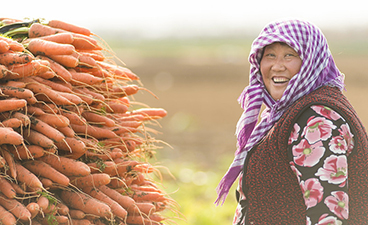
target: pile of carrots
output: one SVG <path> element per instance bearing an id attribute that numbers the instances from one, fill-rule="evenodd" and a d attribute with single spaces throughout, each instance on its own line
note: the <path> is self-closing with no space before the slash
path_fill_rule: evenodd
<path id="1" fill-rule="evenodd" d="M 152 108 L 142 103 L 134 102 L 134 94 L 144 89 L 137 75 L 120 63 L 103 40 L 86 28 L 58 20 L 44 21 L 40 20 L 26 21 L 0 17 L 0 224 L 74 224 L 135 224 L 156 225 L 172 221 L 163 214 L 166 209 L 177 212 L 175 201 L 159 187 L 160 170 L 149 162 L 162 142 L 155 139 L 155 129 L 149 126 L 156 126 L 159 119 L 167 115 L 163 108 Z"/>

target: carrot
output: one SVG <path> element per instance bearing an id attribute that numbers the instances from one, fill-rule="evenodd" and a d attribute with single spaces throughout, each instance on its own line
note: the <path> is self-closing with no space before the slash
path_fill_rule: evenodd
<path id="1" fill-rule="evenodd" d="M 57 212 L 61 215 L 67 216 L 69 213 L 69 207 L 62 203 L 63 202 L 58 202 L 56 206 L 57 206 Z"/>
<path id="2" fill-rule="evenodd" d="M 52 102 L 58 105 L 72 105 L 72 102 L 71 102 L 67 99 L 61 96 L 56 92 L 47 86 L 40 83 L 30 83 L 26 85 L 27 88 L 34 92 L 36 97 L 40 100 L 43 100 L 47 102 Z"/>
<path id="3" fill-rule="evenodd" d="M 78 58 L 77 58 L 73 55 L 50 55 L 49 57 L 56 62 L 66 67 L 74 68 L 74 67 L 78 66 L 79 62 Z"/>
<path id="4" fill-rule="evenodd" d="M 126 105 L 112 102 L 108 102 L 108 107 L 106 108 L 106 112 L 111 113 L 126 113 L 128 111 L 128 107 Z"/>
<path id="5" fill-rule="evenodd" d="M 101 186 L 97 188 L 100 190 L 109 197 L 113 200 L 117 202 L 119 204 L 129 212 L 131 209 L 131 207 L 134 207 L 136 202 L 130 197 L 125 195 L 123 195 L 118 192 L 117 191 L 106 186 Z"/>
<path id="6" fill-rule="evenodd" d="M 25 83 L 21 81 L 17 80 L 18 81 L 10 80 L 8 81 L 3 84 L 4 86 L 8 86 L 20 88 L 25 88 Z M 4 65 L 0 65 L 0 67 L 2 66 Z"/>
<path id="7" fill-rule="evenodd" d="M 45 112 L 39 107 L 32 106 L 28 106 L 27 109 L 27 110 L 30 115 L 39 116 L 45 114 Z"/>
<path id="8" fill-rule="evenodd" d="M 54 187 L 54 182 L 53 182 L 49 179 L 47 178 L 41 177 L 39 178 L 42 184 L 45 189 L 49 189 L 53 187 Z"/>
<path id="9" fill-rule="evenodd" d="M 70 74 L 72 75 L 71 84 L 74 85 L 90 85 L 101 84 L 103 81 L 103 79 L 98 77 L 96 77 L 88 73 L 78 72 L 72 69 L 69 69 Z"/>
<path id="10" fill-rule="evenodd" d="M 91 89 L 85 88 L 78 88 L 81 90 L 85 93 L 91 95 L 95 100 L 100 101 L 104 101 L 105 99 L 105 98 L 102 94 L 89 90 Z"/>
<path id="11" fill-rule="evenodd" d="M 127 214 L 127 212 L 124 208 L 101 191 L 95 188 L 90 186 L 83 189 L 84 192 L 97 199 L 105 203 L 110 207 L 113 214 L 118 217 L 122 219 L 126 218 Z"/>
<path id="12" fill-rule="evenodd" d="M 130 209 L 129 214 L 136 215 L 141 215 L 141 213 L 142 213 L 149 216 L 150 215 L 156 211 L 156 209 L 155 205 L 149 202 L 136 202 L 135 205 L 137 207 L 130 207 L 134 210 L 131 210 Z"/>
<path id="13" fill-rule="evenodd" d="M 75 137 L 76 134 L 75 133 L 73 129 L 68 126 L 66 127 L 56 127 L 56 129 L 60 131 L 60 132 L 64 134 L 65 137 L 71 137 L 69 138 Z"/>
<path id="14" fill-rule="evenodd" d="M 56 74 L 51 70 L 47 71 L 42 73 L 40 73 L 36 76 L 44 79 L 50 79 L 54 78 Z"/>
<path id="15" fill-rule="evenodd" d="M 26 145 L 28 146 L 23 145 L 15 146 L 17 145 L 13 145 L 7 147 L 10 153 L 14 155 L 15 159 L 20 160 L 32 159 L 36 159 L 43 156 L 45 151 L 44 150 L 43 148 L 37 145 Z"/>
<path id="16" fill-rule="evenodd" d="M 3 53 L 7 52 L 10 48 L 10 46 L 6 41 L 2 40 L 0 40 L 0 54 Z"/>
<path id="17" fill-rule="evenodd" d="M 44 217 L 40 219 L 41 224 L 43 225 L 56 224 L 65 225 L 70 224 L 69 222 L 69 218 L 67 216 L 63 215 L 54 215 L 51 217 Z"/>
<path id="18" fill-rule="evenodd" d="M 22 126 L 28 126 L 30 124 L 30 120 L 28 116 L 20 112 L 15 112 L 12 116 L 13 118 L 17 118 L 18 119 L 22 122 Z"/>
<path id="19" fill-rule="evenodd" d="M 57 20 L 50 20 L 48 23 L 49 26 L 54 28 L 58 28 L 63 30 L 75 33 L 77 33 L 89 36 L 93 34 L 91 32 L 89 29 L 72 24 L 63 21 Z"/>
<path id="20" fill-rule="evenodd" d="M 119 77 L 124 78 L 130 80 L 139 80 L 139 77 L 133 73 L 133 72 L 126 68 L 122 67 L 118 65 L 114 65 L 110 64 L 111 63 L 97 61 L 96 63 L 102 67 L 104 69 L 111 72 L 112 73 Z"/>
<path id="21" fill-rule="evenodd" d="M 90 225 L 92 224 L 90 220 L 84 219 L 73 219 L 72 217 L 71 222 L 72 224 L 75 225 Z"/>
<path id="22" fill-rule="evenodd" d="M 75 132 L 77 134 L 82 135 L 86 135 L 91 136 L 97 139 L 101 139 L 117 137 L 117 135 L 113 132 L 109 130 L 102 127 L 100 127 L 89 125 L 82 125 L 72 124 L 71 122 L 71 127 Z"/>
<path id="23" fill-rule="evenodd" d="M 144 201 L 143 202 L 147 201 L 152 202 L 163 202 L 167 200 L 163 194 L 159 192 L 155 192 L 141 191 L 136 191 L 132 194 L 131 198 L 132 197 L 135 201 L 140 202 Z"/>
<path id="24" fill-rule="evenodd" d="M 21 135 L 13 130 L 12 128 L 6 127 L 0 127 L 0 144 L 6 144 L 19 145 L 23 143 L 23 139 L 22 135 Z"/>
<path id="25" fill-rule="evenodd" d="M 63 97 L 71 102 L 76 105 L 82 104 L 83 102 L 83 101 L 80 97 L 76 95 L 71 93 L 64 92 L 54 91 L 59 95 Z"/>
<path id="26" fill-rule="evenodd" d="M 1 65 L 0 63 L 0 79 L 1 79 L 5 77 L 9 74 L 9 72 L 8 68 L 4 65 Z"/>
<path id="27" fill-rule="evenodd" d="M 59 131 L 53 127 L 46 123 L 34 117 L 32 117 L 30 118 L 31 122 L 31 128 L 43 134 L 52 140 L 56 142 L 60 142 L 64 140 L 65 138 L 65 136 Z"/>
<path id="28" fill-rule="evenodd" d="M 75 50 L 74 46 L 70 44 L 62 44 L 54 42 L 41 39 L 32 39 L 28 44 L 27 49 L 35 55 L 68 55 L 72 54 Z"/>
<path id="29" fill-rule="evenodd" d="M 40 37 L 36 37 L 39 39 L 45 40 L 62 44 L 72 44 L 73 42 L 73 35 L 71 33 L 65 32 L 63 33 L 57 33 L 44 36 Z"/>
<path id="30" fill-rule="evenodd" d="M 86 214 L 81 210 L 73 209 L 69 209 L 69 214 L 72 219 L 79 219 L 77 220 L 81 219 L 80 220 L 85 218 L 86 216 Z"/>
<path id="31" fill-rule="evenodd" d="M 15 198 L 17 193 L 16 192 L 13 188 L 10 181 L 9 181 L 5 178 L 4 177 L 0 177 L 0 192 L 4 194 L 6 197 L 10 199 Z"/>
<path id="32" fill-rule="evenodd" d="M 72 76 L 71 75 L 67 69 L 61 65 L 50 58 L 46 56 L 44 56 L 40 55 L 36 57 L 41 59 L 49 61 L 50 65 L 50 67 L 56 74 L 59 77 L 63 80 L 67 82 L 69 82 L 70 81 Z"/>
<path id="33" fill-rule="evenodd" d="M 32 77 L 32 81 L 33 80 L 39 83 L 46 85 L 52 89 L 57 91 L 70 93 L 72 92 L 71 87 L 70 85 L 70 87 L 64 82 L 59 82 L 46 79 L 39 77 Z M 32 82 L 31 80 L 28 82 Z"/>
<path id="34" fill-rule="evenodd" d="M 75 154 L 84 154 L 86 150 L 86 147 L 84 143 L 80 140 L 74 137 L 67 137 L 66 136 L 65 141 L 57 142 L 55 142 L 55 144 L 59 150 L 69 152 Z"/>
<path id="35" fill-rule="evenodd" d="M 38 176 L 41 176 L 49 179 L 56 183 L 57 183 L 64 186 L 68 186 L 69 182 L 69 178 L 52 167 L 51 165 L 39 160 L 31 160 L 24 162 L 22 165 L 27 169 L 33 173 Z"/>
<path id="36" fill-rule="evenodd" d="M 17 221 L 13 214 L 11 213 L 3 207 L 0 204 L 0 223 L 4 225 L 16 225 L 17 223 Z"/>
<path id="37" fill-rule="evenodd" d="M 17 173 L 17 180 L 20 182 L 24 183 L 28 186 L 32 188 L 37 188 L 42 189 L 43 187 L 41 182 L 37 177 L 36 175 L 35 175 L 19 163 L 15 163 L 15 165 Z"/>
<path id="38" fill-rule="evenodd" d="M 27 104 L 27 101 L 24 99 L 10 98 L 8 99 L 0 100 L 0 112 L 4 112 L 8 111 L 17 110 L 24 108 Z"/>
<path id="39" fill-rule="evenodd" d="M 32 38 L 46 36 L 55 34 L 63 32 L 59 29 L 56 29 L 49 26 L 38 23 L 33 23 L 30 27 L 28 33 L 29 38 Z"/>
<path id="40" fill-rule="evenodd" d="M 99 201 L 94 198 L 88 196 L 82 192 L 78 193 L 66 190 L 61 190 L 60 196 L 61 200 L 63 200 L 66 205 L 72 208 L 81 210 L 86 213 L 106 218 L 110 218 L 112 217 L 112 213 L 110 207 L 106 204 Z"/>
<path id="41" fill-rule="evenodd" d="M 97 158 L 103 160 L 113 160 L 122 157 L 124 155 L 121 149 L 119 148 L 113 148 L 111 151 L 107 150 L 102 153 L 93 153 L 95 152 L 86 151 L 85 154 L 88 158 Z"/>
<path id="42" fill-rule="evenodd" d="M 32 220 L 35 216 L 36 217 L 40 210 L 40 206 L 35 202 L 30 202 L 26 207 L 29 212 L 30 212 Z"/>
<path id="43" fill-rule="evenodd" d="M 23 52 L 24 51 L 24 47 L 23 44 L 20 43 L 16 41 L 11 39 L 12 38 L 3 37 L 5 36 L 0 36 L 0 40 L 5 42 L 8 43 L 10 50 L 19 52 Z"/>
<path id="44" fill-rule="evenodd" d="M 112 127 L 116 125 L 114 120 L 111 119 L 106 117 L 106 116 L 99 115 L 99 114 L 88 111 L 86 111 L 82 113 L 82 115 L 90 124 L 91 122 L 94 123 L 104 125 L 108 127 Z"/>
<path id="45" fill-rule="evenodd" d="M 83 102 L 89 105 L 93 105 L 92 104 L 94 101 L 93 97 L 92 96 L 92 95 L 84 93 L 79 87 L 77 88 L 73 88 L 73 90 L 74 94 L 78 96 L 78 97 L 82 99 Z"/>
<path id="46" fill-rule="evenodd" d="M 112 179 L 108 185 L 107 185 L 108 187 L 113 189 L 126 188 L 128 187 L 127 183 L 126 183 L 124 178 L 119 178 L 121 179 Z"/>
<path id="47" fill-rule="evenodd" d="M 161 223 L 154 221 L 149 218 L 145 217 L 141 215 L 128 215 L 126 219 L 126 223 L 129 224 L 133 224 L 138 225 L 142 224 L 143 225 L 161 225 Z"/>
<path id="48" fill-rule="evenodd" d="M 61 111 L 61 115 L 62 115 L 68 118 L 71 125 L 72 124 L 80 125 L 84 125 L 88 122 L 83 117 L 78 115 L 75 113 L 68 111 Z"/>
<path id="49" fill-rule="evenodd" d="M 2 155 L 5 160 L 7 164 L 9 169 L 9 173 L 12 178 L 16 179 L 17 177 L 17 169 L 15 163 L 16 165 L 13 155 L 8 151 L 7 150 L 7 146 L 4 146 L 1 150 Z"/>
<path id="50" fill-rule="evenodd" d="M 38 198 L 37 203 L 39 206 L 41 211 L 46 212 L 48 209 L 50 203 L 49 199 L 45 196 L 42 195 Z"/>
<path id="51" fill-rule="evenodd" d="M 95 174 L 91 174 L 81 177 L 71 177 L 70 182 L 72 184 L 81 189 L 88 187 L 93 187 L 97 186 L 106 185 L 110 182 L 110 177 L 108 174 L 102 173 L 93 173 Z"/>
<path id="52" fill-rule="evenodd" d="M 35 59 L 27 63 L 22 64 L 18 64 L 10 66 L 9 67 L 9 72 L 6 77 L 8 79 L 19 79 L 25 77 L 33 76 L 37 76 L 44 73 L 49 71 L 50 67 L 49 69 L 50 64 L 48 61 L 44 60 Z"/>
<path id="53" fill-rule="evenodd" d="M 38 159 L 40 160 L 47 163 L 52 166 L 57 170 L 65 175 L 69 177 L 78 176 L 85 176 L 89 175 L 91 171 L 89 167 L 84 163 L 83 162 L 67 158 L 62 156 L 51 155 L 47 155 L 40 158 Z"/>
<path id="54" fill-rule="evenodd" d="M 158 119 L 166 116 L 167 115 L 167 111 L 161 108 L 140 108 L 142 109 L 138 109 L 131 112 L 132 115 L 139 114 L 144 115 L 146 120 L 153 119 Z"/>
<path id="55" fill-rule="evenodd" d="M 85 35 L 74 33 L 73 32 L 73 36 L 74 40 L 72 44 L 76 49 L 91 50 L 102 50 L 102 47 L 100 47 L 97 41 L 91 37 Z"/>
<path id="56" fill-rule="evenodd" d="M 34 96 L 33 92 L 27 89 L 23 88 L 19 88 L 10 86 L 6 86 L 0 85 L 0 89 L 3 94 L 8 96 L 10 97 L 14 97 L 20 99 L 26 99 L 34 97 Z"/>
<path id="57" fill-rule="evenodd" d="M 22 132 L 24 132 L 24 139 L 30 143 L 30 144 L 37 145 L 43 148 L 48 149 L 56 148 L 56 147 L 51 139 L 44 135 L 43 134 L 31 129 L 26 129 Z"/>
<path id="58" fill-rule="evenodd" d="M 101 163 L 92 162 L 87 164 L 90 168 L 91 169 L 91 173 L 98 173 L 102 172 L 107 174 L 110 176 L 115 176 L 117 173 L 116 169 L 116 165 L 114 161 L 104 161 Z"/>
<path id="59" fill-rule="evenodd" d="M 31 54 L 20 52 L 8 52 L 0 54 L 0 64 L 7 66 L 9 66 L 17 64 L 23 64 L 31 62 L 34 58 Z"/>
<path id="60" fill-rule="evenodd" d="M 51 126 L 56 128 L 61 127 L 65 127 L 69 126 L 69 122 L 70 123 L 68 118 L 64 116 L 59 114 L 54 114 L 46 113 L 44 114 L 36 117 L 36 118 L 46 123 Z"/>
<path id="61" fill-rule="evenodd" d="M 82 55 L 86 55 L 92 57 L 94 60 L 99 61 L 104 61 L 106 58 L 102 52 L 98 50 L 84 50 L 78 49 L 77 52 Z"/>
<path id="62" fill-rule="evenodd" d="M 7 127 L 13 128 L 17 128 L 21 126 L 22 126 L 22 121 L 16 118 L 8 118 L 10 119 L 4 120 L 1 122 L 2 126 Z"/>

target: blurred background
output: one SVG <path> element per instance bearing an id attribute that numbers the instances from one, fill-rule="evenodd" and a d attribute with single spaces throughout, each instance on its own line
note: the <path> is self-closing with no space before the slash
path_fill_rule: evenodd
<path id="1" fill-rule="evenodd" d="M 176 208 L 179 213 L 168 214 L 174 221 L 167 224 L 211 225 L 215 224 L 231 224 L 232 218 L 236 205 L 233 188 L 223 206 L 215 206 L 216 193 L 215 188 L 230 164 L 235 150 L 236 140 L 234 135 L 236 123 L 242 111 L 236 100 L 248 82 L 249 67 L 247 59 L 252 41 L 266 24 L 274 20 L 285 18 L 293 18 L 306 19 L 320 27 L 326 36 L 338 67 L 346 76 L 346 94 L 360 116 L 365 126 L 368 127 L 368 108 L 367 104 L 368 88 L 368 15 L 365 7 L 360 0 L 340 1 L 322 1 L 312 0 L 300 3 L 290 0 L 273 1 L 269 0 L 258 1 L 236 0 L 219 1 L 199 0 L 174 1 L 166 0 L 149 1 L 145 0 L 128 1 L 124 0 L 84 1 L 31 1 L 19 0 L 11 3 L 2 3 L 2 17 L 19 18 L 32 18 L 57 19 L 89 28 L 109 45 L 121 61 L 140 77 L 144 86 L 160 98 L 157 99 L 143 90 L 134 96 L 136 101 L 144 103 L 152 107 L 162 107 L 168 111 L 168 116 L 160 120 L 156 129 L 160 132 L 156 138 L 163 141 L 162 148 L 157 150 L 156 161 L 164 177 L 163 187 L 177 203 Z M 170 174 L 164 167 L 169 170 L 175 179 Z"/>

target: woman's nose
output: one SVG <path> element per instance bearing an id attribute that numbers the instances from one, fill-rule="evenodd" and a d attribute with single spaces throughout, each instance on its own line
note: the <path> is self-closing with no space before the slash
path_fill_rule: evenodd
<path id="1" fill-rule="evenodd" d="M 272 65 L 272 69 L 276 71 L 281 71 L 285 69 L 284 59 L 281 57 L 277 57 L 275 61 L 274 59 L 274 64 Z"/>

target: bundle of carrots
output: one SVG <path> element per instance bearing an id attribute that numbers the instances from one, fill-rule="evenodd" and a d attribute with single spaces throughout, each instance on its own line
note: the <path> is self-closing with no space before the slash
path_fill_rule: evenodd
<path id="1" fill-rule="evenodd" d="M 163 108 L 151 108 L 142 104 L 133 104 L 132 95 L 143 89 L 138 76 L 124 66 L 118 65 L 110 50 L 104 46 L 104 42 L 88 29 L 58 20 L 44 21 L 39 20 L 29 21 L 17 20 L 9 18 L 0 18 L 0 175 L 0 224 L 150 224 L 155 225 L 170 221 L 162 212 L 166 210 L 175 210 L 175 201 L 159 188 L 155 178 L 160 178 L 160 171 L 148 161 L 154 156 L 158 142 L 153 136 L 155 129 L 148 127 L 167 114 Z"/>

